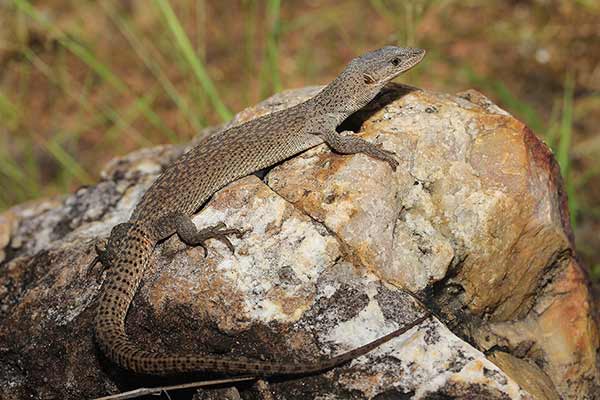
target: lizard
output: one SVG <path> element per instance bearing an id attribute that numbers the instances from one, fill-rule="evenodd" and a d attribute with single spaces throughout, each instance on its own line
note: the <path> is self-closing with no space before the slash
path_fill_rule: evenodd
<path id="1" fill-rule="evenodd" d="M 140 283 L 150 255 L 157 244 L 176 233 L 186 245 L 201 246 L 206 254 L 205 242 L 209 239 L 221 240 L 233 252 L 234 248 L 227 236 L 234 235 L 241 237 L 243 231 L 228 228 L 222 223 L 198 231 L 191 218 L 217 191 L 233 181 L 280 162 L 325 142 L 336 153 L 347 154 L 362 153 L 387 163 L 395 171 L 398 165 L 393 153 L 348 132 L 339 133 L 336 129 L 346 118 L 368 104 L 388 82 L 417 64 L 424 58 L 425 51 L 421 49 L 386 46 L 353 59 L 334 80 L 313 97 L 295 106 L 259 117 L 206 138 L 167 167 L 142 196 L 128 221 L 114 226 L 109 237 L 96 245 L 97 258 L 107 270 L 94 321 L 95 339 L 101 350 L 114 362 L 137 373 L 157 375 L 196 372 L 247 373 L 266 376 L 271 375 L 304 374 L 329 369 L 367 352 L 425 320 L 426 315 L 399 329 L 362 346 L 333 357 L 311 363 L 292 363 L 257 360 L 242 357 L 226 358 L 220 356 L 199 354 L 164 354 L 143 349 L 128 337 L 125 331 L 125 321 L 128 309 Z"/>

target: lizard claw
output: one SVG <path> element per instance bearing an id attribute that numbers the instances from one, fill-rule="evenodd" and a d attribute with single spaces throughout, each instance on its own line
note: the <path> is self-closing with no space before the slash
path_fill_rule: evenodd
<path id="1" fill-rule="evenodd" d="M 397 168 L 399 164 L 397 160 L 391 156 L 387 159 L 386 160 L 394 172 Z M 394 153 L 389 152 L 389 153 L 394 154 Z"/>
<path id="2" fill-rule="evenodd" d="M 238 238 L 241 238 L 244 234 L 246 232 L 239 229 L 228 229 L 224 223 L 220 223 L 212 227 L 206 229 L 203 233 L 203 237 L 198 243 L 198 245 L 202 246 L 205 251 L 205 257 L 207 252 L 204 242 L 209 239 L 214 239 L 218 240 L 227 246 L 229 250 L 233 253 L 235 252 L 235 248 L 227 236 L 230 235 L 234 235 Z"/>
<path id="3" fill-rule="evenodd" d="M 207 258 L 208 254 L 208 250 L 204 243 L 202 242 L 200 243 L 198 243 L 197 246 L 201 247 L 203 251 L 204 255 L 203 253 L 204 258 Z"/>
<path id="4" fill-rule="evenodd" d="M 86 269 L 86 274 L 89 278 L 89 275 L 91 275 L 94 268 L 99 261 L 100 263 L 100 256 L 96 255 L 94 258 L 88 265 Z"/>
<path id="5" fill-rule="evenodd" d="M 385 161 L 389 164 L 393 171 L 397 171 L 396 170 L 399 165 L 399 163 L 396 159 L 396 153 L 386 150 L 382 148 L 382 144 L 381 143 L 376 145 L 376 151 L 372 155 L 377 158 L 383 161 Z"/>
<path id="6" fill-rule="evenodd" d="M 228 239 L 227 235 L 234 235 L 238 238 L 241 238 L 243 236 L 244 232 L 238 229 L 221 229 L 215 234 L 214 238 L 220 241 L 225 244 L 232 253 L 234 253 L 235 249 L 233 245 L 229 239 Z"/>
<path id="7" fill-rule="evenodd" d="M 108 244 L 108 239 L 104 238 L 103 239 L 99 239 L 95 244 L 95 250 L 98 255 L 100 255 L 106 252 Z"/>
<path id="8" fill-rule="evenodd" d="M 222 222 L 218 222 L 214 227 L 213 225 L 210 229 L 214 231 L 220 231 L 225 229 L 226 228 L 226 224 Z"/>
<path id="9" fill-rule="evenodd" d="M 235 249 L 233 245 L 229 239 L 226 236 L 222 235 L 224 236 L 219 236 L 215 238 L 220 241 L 226 245 L 231 252 L 233 254 L 235 251 Z"/>
<path id="10" fill-rule="evenodd" d="M 95 275 L 96 281 L 99 285 L 101 282 L 101 276 L 104 271 L 109 268 L 108 252 L 107 254 L 108 239 L 101 239 L 97 240 L 94 246 L 95 247 L 96 255 L 93 259 L 88 265 L 86 269 L 86 276 Z M 102 266 L 99 273 L 94 273 L 95 267 L 99 262 Z"/>
<path id="11" fill-rule="evenodd" d="M 396 159 L 396 153 L 384 149 L 382 143 L 377 143 L 375 145 L 379 154 L 379 158 L 383 160 L 384 161 L 388 162 L 388 163 L 394 172 L 397 168 L 399 164 L 397 160 Z"/>

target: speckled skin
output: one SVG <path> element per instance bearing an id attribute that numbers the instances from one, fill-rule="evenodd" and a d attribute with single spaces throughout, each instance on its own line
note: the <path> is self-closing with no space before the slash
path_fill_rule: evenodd
<path id="1" fill-rule="evenodd" d="M 125 319 L 127 311 L 140 282 L 149 257 L 157 242 L 177 233 L 184 242 L 190 245 L 202 245 L 208 238 L 217 238 L 233 249 L 226 235 L 241 235 L 237 229 L 227 229 L 222 225 L 197 231 L 190 218 L 215 192 L 230 182 L 277 163 L 324 142 L 337 152 L 346 154 L 363 153 L 386 162 L 395 170 L 398 164 L 392 153 L 356 137 L 338 134 L 335 129 L 342 121 L 372 100 L 386 83 L 421 61 L 425 52 L 419 49 L 408 49 L 389 46 L 366 54 L 351 61 L 339 76 L 312 99 L 293 107 L 258 118 L 208 138 L 170 165 L 142 197 L 129 221 L 114 227 L 105 249 L 98 249 L 99 259 L 109 269 L 97 310 L 95 325 L 96 340 L 104 353 L 116 363 L 135 372 L 161 375 L 182 372 L 207 371 L 269 375 L 309 373 L 330 368 L 365 353 L 421 322 L 425 317 L 420 318 L 409 325 L 375 341 L 341 355 L 311 364 L 256 361 L 244 358 L 225 358 L 220 356 L 185 354 L 166 355 L 144 350 L 130 340 L 125 333 Z"/>

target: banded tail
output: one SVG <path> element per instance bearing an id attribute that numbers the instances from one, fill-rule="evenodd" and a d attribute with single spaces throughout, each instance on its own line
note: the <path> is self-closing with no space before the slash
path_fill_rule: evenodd
<path id="1" fill-rule="evenodd" d="M 428 313 L 407 325 L 360 347 L 333 357 L 311 363 L 293 363 L 258 361 L 243 357 L 229 358 L 211 355 L 190 355 L 180 354 L 166 355 L 144 350 L 130 340 L 125 332 L 125 320 L 127 311 L 141 280 L 142 275 L 155 244 L 150 231 L 132 223 L 113 244 L 118 250 L 109 272 L 99 304 L 95 322 L 96 339 L 103 352 L 113 361 L 125 368 L 140 373 L 156 375 L 164 375 L 205 371 L 227 373 L 244 373 L 258 375 L 278 375 L 307 374 L 329 369 L 347 362 L 372 350 L 387 341 L 404 333 L 428 318 Z"/>

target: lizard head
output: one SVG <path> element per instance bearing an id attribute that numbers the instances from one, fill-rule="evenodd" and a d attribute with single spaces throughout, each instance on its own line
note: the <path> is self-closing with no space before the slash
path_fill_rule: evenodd
<path id="1" fill-rule="evenodd" d="M 410 69 L 421 61 L 425 54 L 425 50 L 414 48 L 403 48 L 392 46 L 387 46 L 382 48 L 369 52 L 351 61 L 346 68 L 358 81 L 362 80 L 364 87 L 376 86 L 379 90 L 387 83 L 402 73 Z"/>
<path id="2" fill-rule="evenodd" d="M 332 98 L 337 100 L 332 105 L 333 111 L 355 111 L 370 102 L 386 84 L 402 73 L 410 69 L 422 60 L 426 52 L 417 48 L 403 48 L 392 46 L 387 46 L 362 55 L 352 60 L 335 80 L 325 88 L 322 95 L 331 103 Z M 346 110 L 339 110 L 341 102 L 350 107 Z"/>

